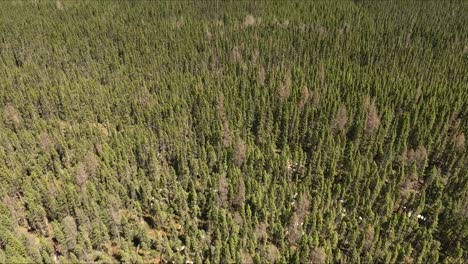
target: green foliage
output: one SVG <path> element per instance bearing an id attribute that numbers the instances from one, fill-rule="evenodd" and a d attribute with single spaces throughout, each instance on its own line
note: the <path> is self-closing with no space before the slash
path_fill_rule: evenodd
<path id="1" fill-rule="evenodd" d="M 468 170 L 465 137 L 468 125 L 468 29 L 468 3 L 461 1 L 440 1 L 427 3 L 344 1 L 330 3 L 322 1 L 11 1 L 1 1 L 0 7 L 0 263 L 62 262 L 181 263 L 414 263 L 465 263 L 468 258 Z"/>

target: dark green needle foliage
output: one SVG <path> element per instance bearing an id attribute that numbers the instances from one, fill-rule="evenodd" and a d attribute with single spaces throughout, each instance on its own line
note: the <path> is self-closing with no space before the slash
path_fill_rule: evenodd
<path id="1" fill-rule="evenodd" d="M 80 1 L 6 0 L 0 2 L 0 263 L 395 263 L 467 263 L 468 257 L 468 165 L 466 139 L 468 128 L 468 1 L 335 1 Z"/>

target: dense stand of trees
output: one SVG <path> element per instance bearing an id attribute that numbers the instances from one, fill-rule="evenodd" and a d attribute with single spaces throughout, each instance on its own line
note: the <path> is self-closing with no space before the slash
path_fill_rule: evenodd
<path id="1" fill-rule="evenodd" d="M 112 262 L 133 263 L 149 262 L 202 263 L 373 263 L 466 263 L 468 259 L 468 173 L 466 143 L 468 117 L 468 3 L 463 1 L 434 1 L 425 3 L 341 1 L 334 3 L 322 1 L 38 1 L 1 1 L 0 13 L 0 263 Z"/>

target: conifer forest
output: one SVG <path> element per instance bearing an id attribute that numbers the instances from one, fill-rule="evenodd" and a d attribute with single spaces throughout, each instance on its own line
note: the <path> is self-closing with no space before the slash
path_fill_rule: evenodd
<path id="1" fill-rule="evenodd" d="M 468 263 L 468 38 L 468 1 L 417 1 L 205 0 L 4 0 L 0 2 L 0 263 L 249 263 Z"/>

